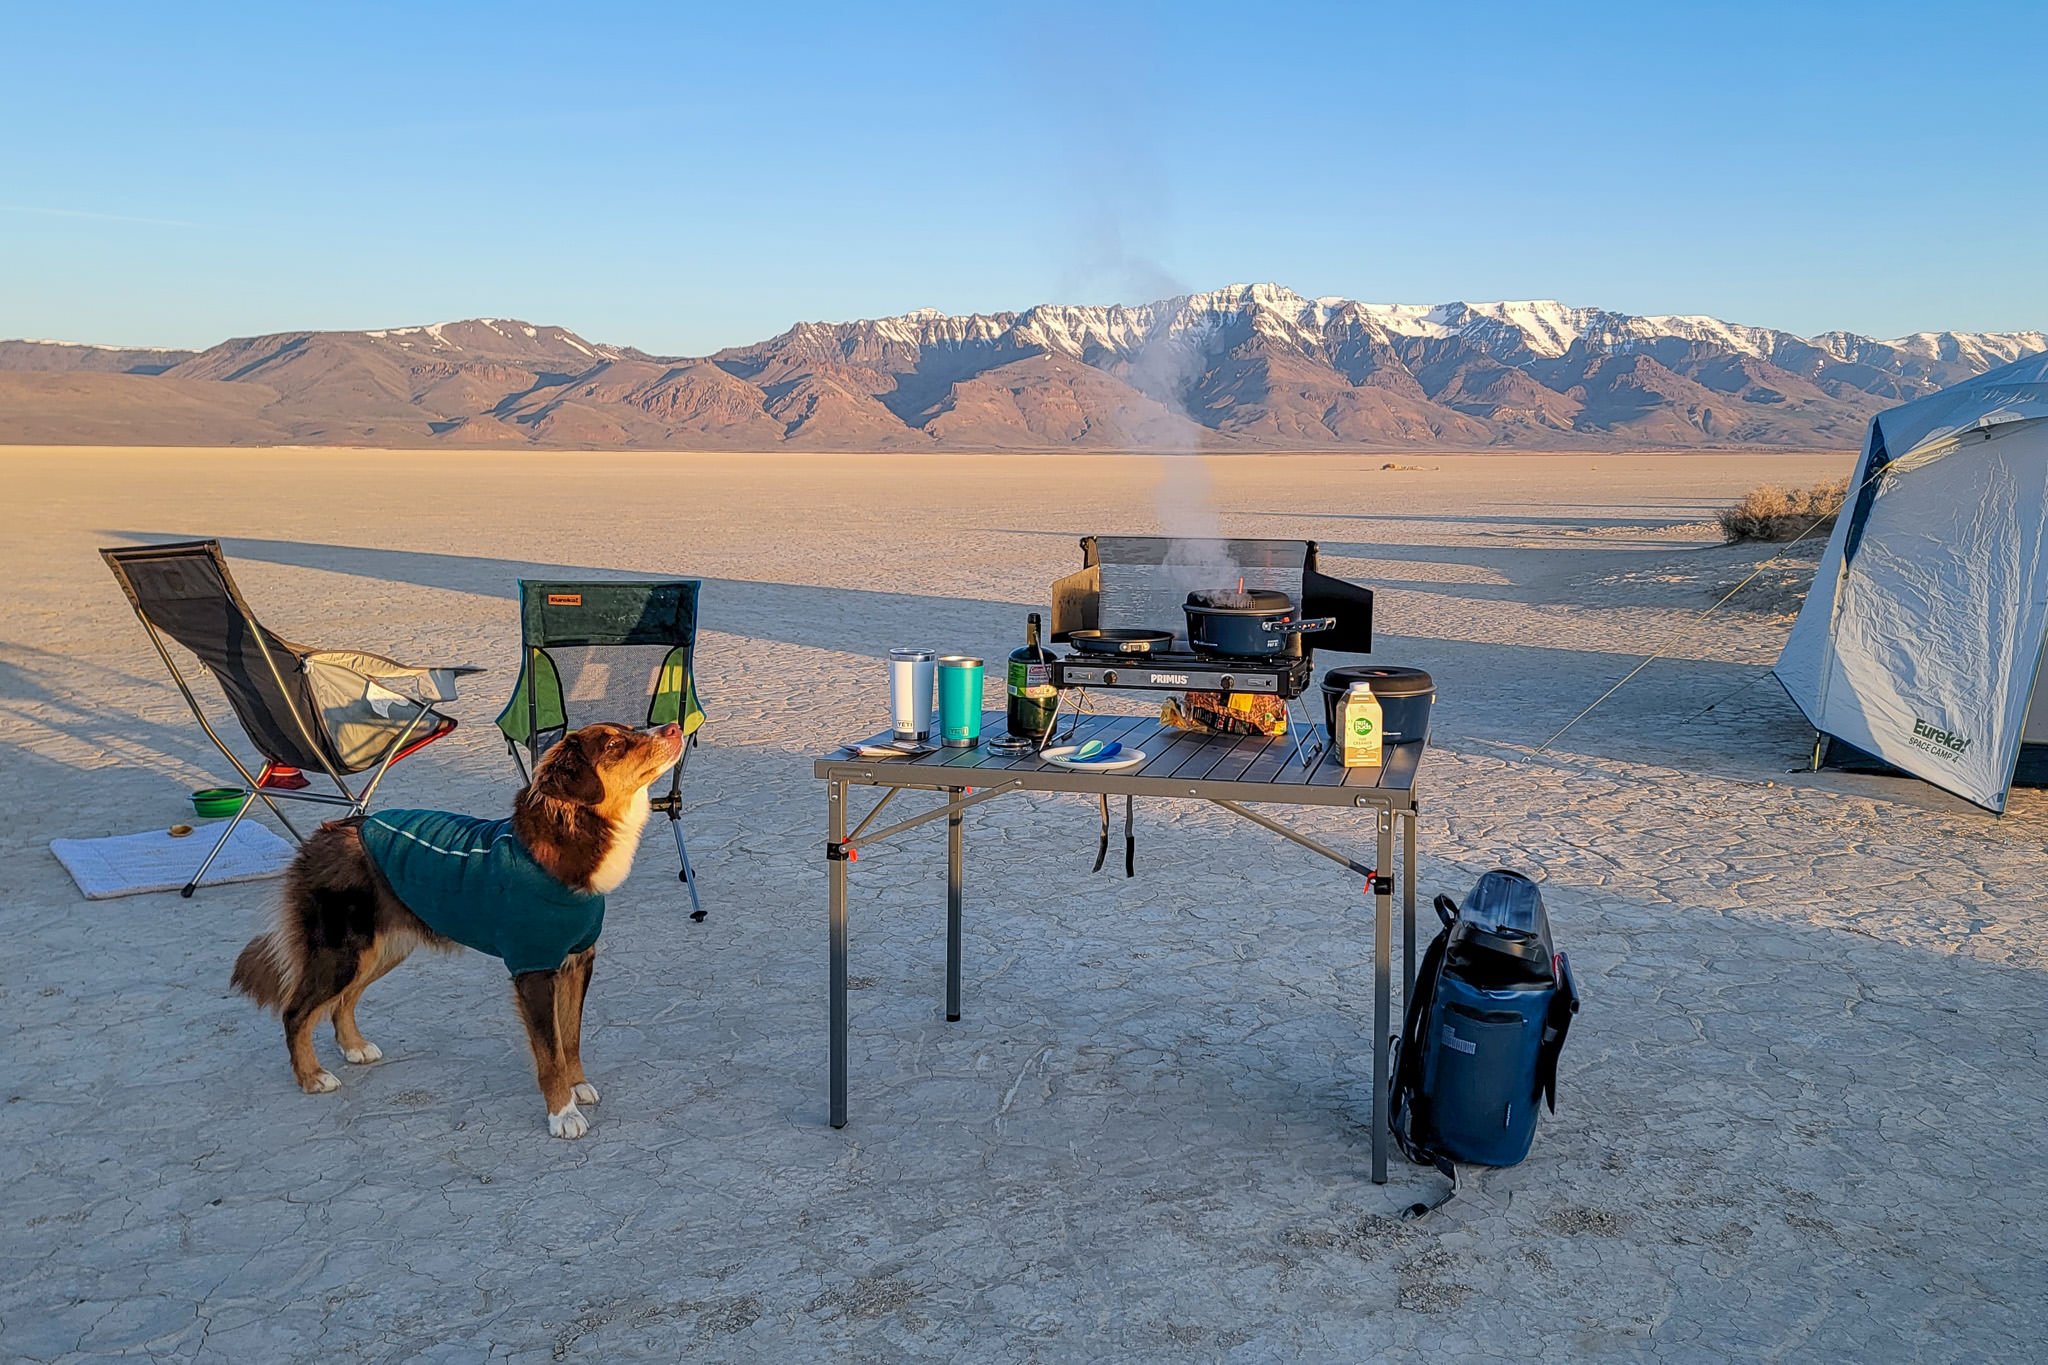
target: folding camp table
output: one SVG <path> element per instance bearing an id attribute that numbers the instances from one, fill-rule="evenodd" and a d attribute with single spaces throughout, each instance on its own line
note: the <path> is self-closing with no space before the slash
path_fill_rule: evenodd
<path id="1" fill-rule="evenodd" d="M 860 849 L 942 816 L 947 822 L 949 855 L 946 987 L 946 1017 L 957 1022 L 961 1013 L 962 914 L 965 877 L 963 812 L 976 805 L 1016 791 L 1206 800 L 1365 877 L 1374 908 L 1374 943 L 1372 1180 L 1382 1184 L 1387 1179 L 1391 929 L 1398 824 L 1404 948 L 1403 989 L 1412 988 L 1416 956 L 1414 913 L 1415 777 L 1425 742 L 1390 745 L 1378 768 L 1344 768 L 1334 745 L 1304 765 L 1290 737 L 1213 736 L 1172 729 L 1149 717 L 1093 715 L 1078 719 L 1070 742 L 1115 741 L 1146 753 L 1139 767 L 1109 772 L 1078 771 L 1041 760 L 1035 753 L 1010 759 L 990 752 L 986 741 L 1005 734 L 1005 715 L 993 711 L 984 718 L 984 743 L 972 749 L 942 749 L 916 759 L 876 760 L 852 756 L 850 750 L 817 761 L 814 773 L 828 784 L 828 918 L 830 949 L 830 1124 L 842 1128 L 848 1120 L 848 964 L 847 877 Z M 1377 847 L 1369 862 L 1358 860 L 1250 808 L 1254 803 L 1334 807 L 1368 812 Z M 903 789 L 945 793 L 945 805 L 870 832 L 879 811 Z M 883 796 L 849 832 L 849 787 L 884 787 Z M 886 732 L 862 743 L 884 743 L 892 736 Z"/>

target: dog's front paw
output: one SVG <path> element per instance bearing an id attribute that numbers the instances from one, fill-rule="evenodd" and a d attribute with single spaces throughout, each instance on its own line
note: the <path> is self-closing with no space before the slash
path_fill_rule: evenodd
<path id="1" fill-rule="evenodd" d="M 572 1140 L 580 1138 L 588 1131 L 590 1125 L 573 1100 L 562 1112 L 549 1114 L 548 1124 L 550 1135 L 557 1138 Z"/>
<path id="2" fill-rule="evenodd" d="M 577 1104 L 596 1106 L 600 1101 L 600 1095 L 598 1089 L 588 1080 L 576 1083 L 572 1088 L 573 1099 Z"/>
<path id="3" fill-rule="evenodd" d="M 352 1064 L 369 1064 L 379 1061 L 383 1055 L 380 1048 L 374 1043 L 365 1040 L 360 1048 L 351 1048 L 345 1047 L 341 1049 L 345 1060 Z"/>
<path id="4" fill-rule="evenodd" d="M 313 1094 L 332 1092 L 340 1088 L 340 1083 L 337 1077 L 323 1068 L 299 1080 L 304 1093 Z"/>

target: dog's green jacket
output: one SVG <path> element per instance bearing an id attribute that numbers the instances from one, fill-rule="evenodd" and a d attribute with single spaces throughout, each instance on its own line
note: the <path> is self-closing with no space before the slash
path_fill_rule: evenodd
<path id="1" fill-rule="evenodd" d="M 511 974 L 557 969 L 568 956 L 593 946 L 601 933 L 605 896 L 571 890 L 545 872 L 516 838 L 510 818 L 488 821 L 432 810 L 390 810 L 365 817 L 359 830 L 367 852 L 398 898 L 433 931 L 503 960 Z"/>

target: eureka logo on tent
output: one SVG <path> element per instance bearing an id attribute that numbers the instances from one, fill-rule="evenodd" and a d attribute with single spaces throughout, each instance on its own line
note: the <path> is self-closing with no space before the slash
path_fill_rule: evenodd
<path id="1" fill-rule="evenodd" d="M 1936 728 L 1923 720 L 1914 720 L 1912 746 L 1947 757 L 1958 758 L 1964 754 L 1972 743 L 1972 739 L 1951 731 Z"/>

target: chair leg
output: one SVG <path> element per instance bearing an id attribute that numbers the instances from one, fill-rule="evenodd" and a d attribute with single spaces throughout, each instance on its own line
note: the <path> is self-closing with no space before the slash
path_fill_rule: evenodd
<path id="1" fill-rule="evenodd" d="M 702 923 L 707 913 L 701 906 L 695 875 L 686 850 L 679 814 L 675 809 L 671 808 L 668 813 L 671 824 L 671 829 L 677 848 L 680 866 L 679 878 L 686 886 L 689 892 L 692 905 L 691 919 Z"/>
<path id="2" fill-rule="evenodd" d="M 228 823 L 222 834 L 192 877 L 180 892 L 181 897 L 188 899 L 192 897 L 207 871 L 225 846 L 235 829 L 246 816 L 254 801 L 253 797 L 245 800 Z"/>
<path id="3" fill-rule="evenodd" d="M 306 840 L 267 792 L 266 785 L 276 766 L 272 761 L 266 761 L 256 777 L 253 789 L 253 797 L 261 799 L 285 828 L 296 843 L 303 844 Z M 302 780 L 297 786 L 309 785 Z M 249 803 L 244 802 L 244 811 Z"/>
<path id="4" fill-rule="evenodd" d="M 305 844 L 305 837 L 290 820 L 277 804 L 259 790 L 257 795 L 263 799 L 265 804 L 284 827 L 293 840 L 299 844 Z"/>

